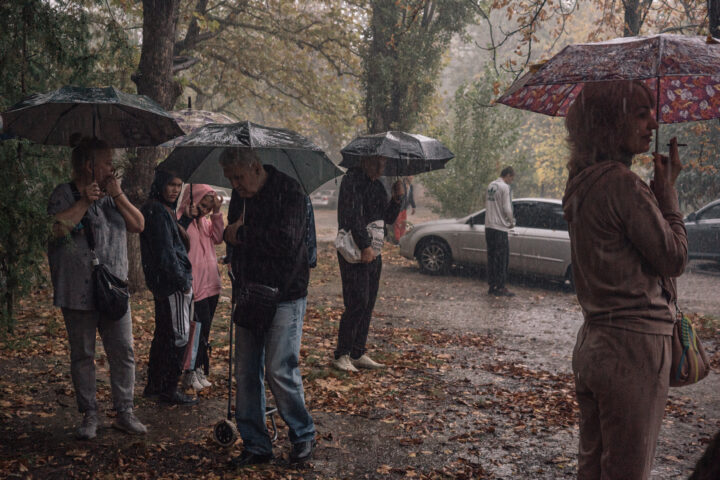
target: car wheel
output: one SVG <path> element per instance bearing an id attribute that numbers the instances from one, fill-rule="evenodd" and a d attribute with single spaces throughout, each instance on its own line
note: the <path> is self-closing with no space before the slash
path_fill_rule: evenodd
<path id="1" fill-rule="evenodd" d="M 416 256 L 421 272 L 433 275 L 438 275 L 447 272 L 452 262 L 452 256 L 448 245 L 443 241 L 436 239 L 428 239 L 422 243 L 418 249 Z"/>

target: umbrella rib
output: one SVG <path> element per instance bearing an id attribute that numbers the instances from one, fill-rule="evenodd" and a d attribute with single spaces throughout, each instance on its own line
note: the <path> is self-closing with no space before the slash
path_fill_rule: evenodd
<path id="1" fill-rule="evenodd" d="M 59 116 L 57 120 L 54 125 L 46 136 L 43 142 L 39 143 L 47 144 L 48 139 L 55 131 L 61 123 L 61 119 L 67 115 L 81 104 L 73 104 Z M 69 141 L 69 136 L 68 139 Z"/>
<path id="2" fill-rule="evenodd" d="M 302 187 L 306 194 L 307 195 L 309 194 L 308 190 L 301 177 L 294 163 L 286 151 L 286 149 L 281 149 L 282 153 L 286 156 L 292 167 L 295 172 L 297 178 Z"/>

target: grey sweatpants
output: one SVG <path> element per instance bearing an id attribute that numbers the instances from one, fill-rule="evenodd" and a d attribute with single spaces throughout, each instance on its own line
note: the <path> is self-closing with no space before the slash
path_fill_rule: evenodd
<path id="1" fill-rule="evenodd" d="M 97 410 L 95 356 L 96 330 L 100 333 L 109 364 L 114 409 L 120 412 L 132 409 L 135 377 L 135 367 L 133 345 L 131 313 L 129 308 L 125 316 L 116 321 L 109 320 L 96 311 L 83 311 L 62 308 L 71 351 L 71 373 L 79 411 Z"/>
<path id="2" fill-rule="evenodd" d="M 644 480 L 649 477 L 668 393 L 670 368 L 672 357 L 671 336 L 645 334 L 616 328 L 593 325 L 586 322 L 579 331 L 573 354 L 572 364 L 580 413 L 580 434 L 578 468 L 578 480 Z"/>

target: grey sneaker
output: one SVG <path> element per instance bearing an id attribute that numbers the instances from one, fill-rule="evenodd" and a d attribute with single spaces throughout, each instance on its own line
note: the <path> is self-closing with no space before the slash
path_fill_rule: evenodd
<path id="1" fill-rule="evenodd" d="M 383 368 L 386 366 L 371 359 L 367 354 L 363 354 L 362 356 L 357 359 L 351 359 L 352 364 L 357 368 L 372 369 L 378 369 Z"/>
<path id="2" fill-rule="evenodd" d="M 212 387 L 212 383 L 208 380 L 203 371 L 202 368 L 198 368 L 195 370 L 195 374 L 198 381 L 204 388 Z"/>
<path id="3" fill-rule="evenodd" d="M 132 410 L 122 412 L 118 412 L 118 415 L 115 421 L 113 422 L 112 427 L 116 429 L 132 435 L 142 435 L 147 433 L 147 429 L 135 416 Z"/>
<path id="4" fill-rule="evenodd" d="M 348 354 L 340 356 L 339 358 L 333 360 L 333 366 L 337 369 L 343 371 L 358 372 L 357 368 L 352 364 Z"/>
<path id="5" fill-rule="evenodd" d="M 192 389 L 196 391 L 200 391 L 204 388 L 197 377 L 196 373 L 193 369 L 193 371 L 189 371 L 184 374 L 183 381 L 183 389 Z"/>
<path id="6" fill-rule="evenodd" d="M 76 437 L 81 440 L 88 440 L 92 439 L 96 437 L 97 428 L 98 424 L 98 418 L 97 411 L 85 411 L 83 419 L 81 425 L 76 432 Z"/>

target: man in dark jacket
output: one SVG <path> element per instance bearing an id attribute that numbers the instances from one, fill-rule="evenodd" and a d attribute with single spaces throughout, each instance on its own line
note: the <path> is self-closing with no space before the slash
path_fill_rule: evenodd
<path id="1" fill-rule="evenodd" d="M 299 355 L 309 276 L 308 255 L 306 244 L 307 225 L 306 196 L 297 182 L 271 166 L 263 166 L 251 149 L 225 150 L 220 161 L 225 175 L 234 187 L 228 213 L 228 224 L 224 236 L 226 242 L 232 246 L 232 270 L 235 280 L 234 293 L 251 283 L 280 289 L 276 313 L 271 319 L 261 319 L 267 326 L 249 325 L 242 309 L 238 307 L 233 318 L 242 324 L 236 331 L 236 421 L 244 446 L 243 453 L 230 461 L 235 467 L 269 462 L 273 458 L 272 445 L 265 423 L 265 392 L 262 378 L 267 379 L 280 415 L 288 425 L 291 446 L 290 463 L 301 463 L 311 458 L 315 445 L 315 430 L 313 421 L 305 406 L 302 378 L 299 369 Z"/>
<path id="2" fill-rule="evenodd" d="M 192 298 L 192 271 L 186 248 L 176 221 L 175 210 L 183 182 L 174 175 L 157 170 L 148 200 L 141 210 L 145 220 L 145 229 L 140 236 L 142 265 L 147 286 L 153 294 L 155 304 L 156 324 L 148 362 L 148 382 L 143 393 L 147 397 L 159 396 L 162 401 L 173 404 L 188 405 L 197 403 L 197 399 L 178 391 L 178 383 L 182 370 L 182 357 L 188 341 Z"/>
<path id="3" fill-rule="evenodd" d="M 366 344 L 372 313 L 377 296 L 382 265 L 381 255 L 372 248 L 373 240 L 368 232 L 367 224 L 381 220 L 388 226 L 394 222 L 403 205 L 404 189 L 402 182 L 398 180 L 392 187 L 392 196 L 389 200 L 384 186 L 379 179 L 385 169 L 385 159 L 381 157 L 367 157 L 362 160 L 360 168 L 350 168 L 341 182 L 338 203 L 338 229 L 349 231 L 361 252 L 360 263 L 350 263 L 338 252 L 338 259 L 340 268 L 345 309 L 340 321 L 337 345 L 334 354 L 333 366 L 339 370 L 357 372 L 357 368 L 377 369 L 384 366 L 370 358 L 366 353 Z"/>

